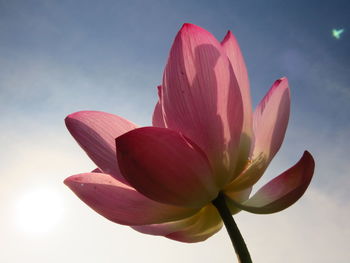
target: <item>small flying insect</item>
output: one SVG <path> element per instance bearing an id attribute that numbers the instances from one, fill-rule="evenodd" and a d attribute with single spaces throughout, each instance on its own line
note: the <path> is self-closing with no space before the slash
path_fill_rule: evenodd
<path id="1" fill-rule="evenodd" d="M 342 29 L 333 29 L 332 32 L 333 37 L 337 39 L 340 39 L 341 35 L 344 31 L 343 27 Z"/>

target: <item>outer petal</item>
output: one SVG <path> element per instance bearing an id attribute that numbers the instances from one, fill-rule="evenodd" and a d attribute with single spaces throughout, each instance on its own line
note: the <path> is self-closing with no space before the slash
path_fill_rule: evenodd
<path id="1" fill-rule="evenodd" d="M 209 32 L 195 25 L 185 24 L 178 33 L 174 41 L 164 73 L 162 102 L 165 121 L 167 127 L 181 132 L 197 144 L 206 153 L 217 176 L 218 183 L 223 185 L 232 178 L 236 163 L 243 119 L 242 101 L 238 85 L 231 66 L 221 45 Z"/>
<path id="2" fill-rule="evenodd" d="M 259 214 L 266 214 L 278 212 L 288 207 L 293 204 L 303 195 L 311 181 L 313 175 L 315 163 L 313 158 L 309 152 L 305 151 L 304 154 L 297 164 L 296 164 L 288 170 L 272 180 L 264 186 L 252 197 L 245 202 L 241 203 L 237 202 L 234 204 L 240 209 Z"/>
<path id="3" fill-rule="evenodd" d="M 66 125 L 71 134 L 87 154 L 98 167 L 103 170 L 103 172 L 111 174 L 120 181 L 125 183 L 127 181 L 121 176 L 116 159 L 115 138 L 126 132 L 136 128 L 136 125 L 118 116 L 112 114 L 96 111 L 80 111 L 67 116 L 65 120 Z"/>
<path id="4" fill-rule="evenodd" d="M 129 186 L 124 184 L 107 174 L 99 173 L 87 173 L 76 175 L 69 177 L 65 180 L 65 184 L 84 202 L 99 214 L 116 223 L 127 225 L 139 225 L 159 223 L 176 220 L 192 215 L 196 210 L 162 204 L 149 199 L 138 192 Z"/>
<path id="5" fill-rule="evenodd" d="M 263 174 L 272 159 L 279 149 L 283 141 L 288 123 L 290 110 L 290 92 L 288 86 L 288 82 L 286 78 L 283 78 L 276 81 L 258 106 L 254 113 L 254 143 L 251 160 L 243 172 L 232 182 L 228 188 L 231 190 L 239 190 L 244 189 L 256 183 Z"/>
<path id="6" fill-rule="evenodd" d="M 152 120 L 152 125 L 156 127 L 165 127 L 165 125 L 162 110 L 161 102 L 162 94 L 161 96 L 162 91 L 162 87 L 160 86 L 157 87 L 158 91 L 158 95 L 159 99 L 155 107 Z"/>
<path id="7" fill-rule="evenodd" d="M 217 211 L 213 205 L 210 204 L 194 215 L 188 218 L 178 221 L 160 224 L 142 226 L 138 226 L 132 227 L 136 230 L 142 233 L 156 235 L 164 236 L 171 239 L 183 242 L 190 243 L 198 242 L 203 241 L 213 235 L 220 230 L 222 226 L 222 222 L 220 217 Z"/>
<path id="8" fill-rule="evenodd" d="M 243 125 L 242 132 L 240 140 L 239 161 L 239 167 L 236 167 L 238 171 L 242 169 L 242 165 L 244 165 L 250 152 L 250 148 L 252 137 L 252 107 L 250 91 L 250 87 L 247 70 L 243 56 L 237 41 L 234 35 L 229 31 L 221 43 L 229 59 L 231 64 L 239 86 L 242 97 L 243 107 Z"/>
<path id="9" fill-rule="evenodd" d="M 211 169 L 205 154 L 195 144 L 179 133 L 169 129 L 152 127 L 136 129 L 121 136 L 116 139 L 117 149 L 117 155 L 120 168 L 124 176 L 129 182 L 134 187 L 140 192 L 152 199 L 157 201 L 175 205 L 194 207 L 201 207 L 211 201 L 217 195 L 219 190 L 215 183 Z"/>

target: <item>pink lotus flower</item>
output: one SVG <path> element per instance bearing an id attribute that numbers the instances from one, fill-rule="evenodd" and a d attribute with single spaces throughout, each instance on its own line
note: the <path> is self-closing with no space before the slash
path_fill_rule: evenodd
<path id="1" fill-rule="evenodd" d="M 185 23 L 175 38 L 164 73 L 162 86 L 158 87 L 159 99 L 154 111 L 152 127 L 139 128 L 134 124 L 120 117 L 107 113 L 91 111 L 83 111 L 69 115 L 66 119 L 66 125 L 72 135 L 98 168 L 92 172 L 75 175 L 66 179 L 65 183 L 80 199 L 97 212 L 113 222 L 130 226 L 143 233 L 162 236 L 184 242 L 196 242 L 203 241 L 217 232 L 222 226 L 222 221 L 212 202 L 220 193 L 225 195 L 231 214 L 244 210 L 254 213 L 265 214 L 278 212 L 292 205 L 303 195 L 311 180 L 314 169 L 314 160 L 307 150 L 296 164 L 268 183 L 250 197 L 252 187 L 260 178 L 279 149 L 284 138 L 290 111 L 290 96 L 287 78 L 277 80 L 253 112 L 251 102 L 247 70 L 239 47 L 234 36 L 229 32 L 220 44 L 212 34 L 197 26 Z"/>

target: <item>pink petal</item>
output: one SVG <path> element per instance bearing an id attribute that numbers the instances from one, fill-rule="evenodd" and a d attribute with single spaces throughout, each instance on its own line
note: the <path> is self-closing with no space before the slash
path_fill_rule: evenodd
<path id="1" fill-rule="evenodd" d="M 269 162 L 278 151 L 283 141 L 288 123 L 290 111 L 290 93 L 287 78 L 281 78 L 275 82 L 269 91 L 260 103 L 254 113 L 254 134 L 255 138 L 253 152 L 253 158 L 261 153 L 267 156 L 267 162 Z"/>
<path id="2" fill-rule="evenodd" d="M 162 108 L 160 102 L 158 101 L 155 107 L 152 120 L 152 125 L 155 127 L 165 127 L 162 111 Z"/>
<path id="3" fill-rule="evenodd" d="M 219 190 L 215 183 L 209 163 L 204 153 L 193 143 L 188 139 L 179 133 L 169 129 L 152 127 L 146 127 L 133 130 L 121 136 L 116 139 L 118 162 L 123 175 L 133 187 L 146 196 L 157 201 L 170 204 L 189 207 L 201 207 L 211 201 L 217 195 Z"/>
<path id="4" fill-rule="evenodd" d="M 265 214 L 278 212 L 292 205 L 303 195 L 311 181 L 313 175 L 315 163 L 313 158 L 309 152 L 305 151 L 301 159 L 292 167 L 277 177 L 272 180 L 260 189 L 258 190 L 256 194 L 245 202 L 241 203 L 238 201 L 234 204 L 240 209 L 259 214 Z"/>
<path id="5" fill-rule="evenodd" d="M 107 174 L 99 173 L 87 173 L 70 176 L 64 182 L 79 198 L 99 214 L 116 223 L 127 225 L 139 225 L 159 223 L 181 219 L 190 216 L 196 212 L 196 210 L 162 204 L 149 199 L 138 192 L 129 186 L 124 184 Z"/>
<path id="6" fill-rule="evenodd" d="M 197 26 L 190 24 L 184 24 L 174 41 L 164 73 L 162 99 L 164 119 L 167 127 L 181 132 L 197 144 L 206 153 L 217 176 L 217 181 L 221 186 L 231 179 L 234 173 L 238 152 L 238 146 L 240 138 L 243 119 L 242 101 L 238 85 L 229 61 L 221 45 L 212 34 Z"/>
<path id="7" fill-rule="evenodd" d="M 142 233 L 154 235 L 164 236 L 171 239 L 183 242 L 190 243 L 198 242 L 203 241 L 213 235 L 220 230 L 222 226 L 222 222 L 220 217 L 215 208 L 210 204 L 194 215 L 185 219 L 173 222 L 152 225 L 138 226 L 134 226 L 133 228 L 138 231 Z"/>
<path id="8" fill-rule="evenodd" d="M 239 86 L 242 97 L 243 107 L 243 122 L 242 133 L 240 141 L 240 146 L 239 163 L 243 165 L 249 154 L 252 136 L 252 107 L 250 91 L 250 87 L 247 70 L 243 56 L 238 43 L 234 35 L 229 31 L 221 43 L 229 59 L 231 64 Z M 241 167 L 238 167 L 238 171 Z"/>
<path id="9" fill-rule="evenodd" d="M 254 113 L 254 144 L 251 159 L 244 171 L 230 184 L 230 190 L 241 190 L 253 185 L 260 179 L 272 159 L 278 151 L 283 141 L 288 123 L 290 110 L 290 92 L 288 86 L 288 81 L 285 77 L 276 81 L 258 106 Z"/>
<path id="10" fill-rule="evenodd" d="M 152 120 L 152 125 L 155 127 L 165 127 L 165 125 L 162 111 L 161 100 L 161 93 L 162 87 L 160 86 L 158 86 L 158 93 L 159 99 L 155 107 Z"/>
<path id="11" fill-rule="evenodd" d="M 71 134 L 95 164 L 106 173 L 112 174 L 116 178 L 122 182 L 126 183 L 126 180 L 121 175 L 117 164 L 115 144 L 115 138 L 123 134 L 124 133 L 136 128 L 136 125 L 118 116 L 112 114 L 96 111 L 81 111 L 72 114 L 66 117 L 65 122 L 68 129 Z"/>

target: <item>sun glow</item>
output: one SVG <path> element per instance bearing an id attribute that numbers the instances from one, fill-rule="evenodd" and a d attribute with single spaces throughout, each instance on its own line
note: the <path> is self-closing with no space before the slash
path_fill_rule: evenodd
<path id="1" fill-rule="evenodd" d="M 43 234 L 49 232 L 58 223 L 62 216 L 63 212 L 63 208 L 62 199 L 58 193 L 52 189 L 48 188 L 37 188 L 39 189 L 34 189 L 22 196 L 17 202 L 15 209 L 15 222 L 19 229 L 27 233 L 36 234 Z"/>

